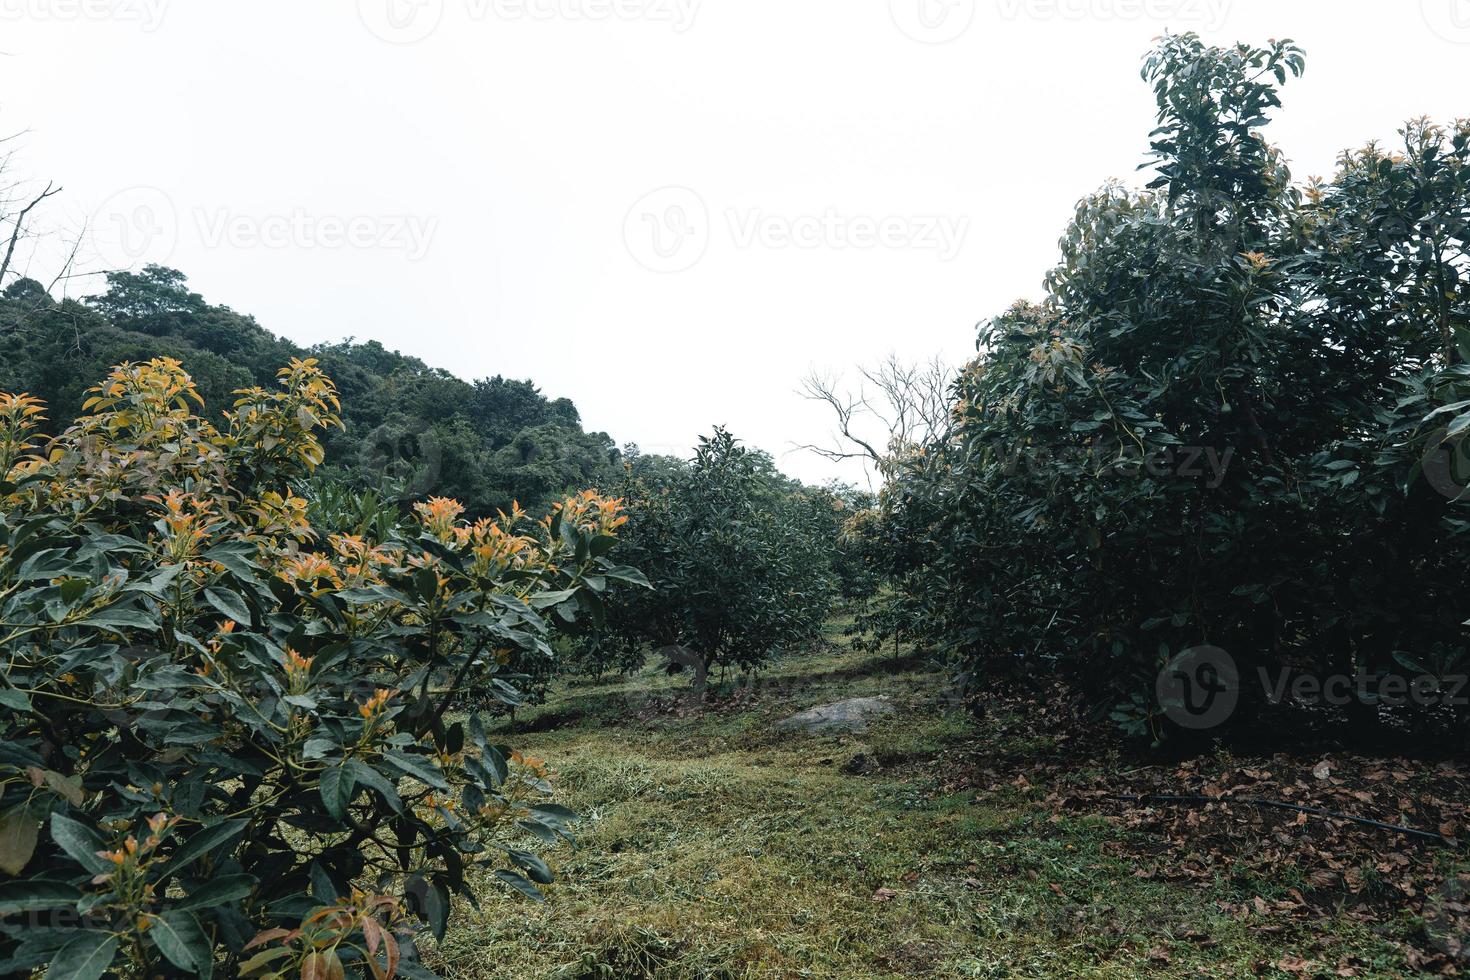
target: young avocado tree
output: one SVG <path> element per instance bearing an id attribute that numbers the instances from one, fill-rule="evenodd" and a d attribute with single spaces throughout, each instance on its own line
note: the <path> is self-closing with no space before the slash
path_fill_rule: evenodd
<path id="1" fill-rule="evenodd" d="M 607 628 L 583 642 L 579 655 L 588 671 L 632 669 L 650 649 L 680 647 L 709 671 L 733 668 L 751 672 L 778 655 L 796 650 L 818 635 L 836 597 L 834 497 L 824 491 L 812 492 L 780 475 L 766 455 L 743 445 L 727 431 L 717 427 L 711 436 L 701 438 L 692 462 L 635 460 L 618 492 L 628 508 L 628 524 L 620 531 L 619 556 L 645 573 L 653 589 L 621 589 L 607 600 Z"/>

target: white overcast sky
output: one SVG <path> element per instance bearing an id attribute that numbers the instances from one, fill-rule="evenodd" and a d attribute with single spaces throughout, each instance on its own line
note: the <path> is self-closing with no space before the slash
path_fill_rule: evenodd
<path id="1" fill-rule="evenodd" d="M 548 395 L 572 397 L 588 426 L 651 451 L 682 453 L 715 423 L 774 453 L 785 471 L 809 480 L 852 474 L 789 446 L 823 439 L 830 420 L 794 392 L 809 368 L 839 370 L 888 355 L 959 361 L 973 351 L 975 324 L 1021 297 L 1036 297 L 1074 201 L 1112 176 L 1134 181 L 1152 123 L 1152 94 L 1138 76 L 1139 59 L 1162 30 L 1197 30 L 1214 43 L 1291 36 L 1308 49 L 1308 76 L 1288 86 L 1280 119 L 1268 131 L 1301 177 L 1329 172 L 1338 149 L 1393 135 L 1406 117 L 1470 115 L 1470 0 L 452 0 L 0 0 L 0 131 L 28 130 L 15 171 L 66 187 L 46 223 L 57 231 L 92 215 L 94 264 L 161 262 L 185 270 L 194 288 L 300 343 L 370 337 L 463 376 L 531 377 Z"/>

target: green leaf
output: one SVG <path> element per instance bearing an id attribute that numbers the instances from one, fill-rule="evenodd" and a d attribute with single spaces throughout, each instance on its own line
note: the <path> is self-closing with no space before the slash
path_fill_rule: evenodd
<path id="1" fill-rule="evenodd" d="M 563 805 L 547 803 L 527 807 L 532 814 L 544 822 L 559 828 L 581 821 L 582 817 L 575 811 Z"/>
<path id="2" fill-rule="evenodd" d="M 543 902 L 545 898 L 544 894 L 522 875 L 503 869 L 495 870 L 495 876 L 508 885 L 528 897 L 538 902 Z"/>
<path id="3" fill-rule="evenodd" d="M 118 939 L 104 932 L 89 929 L 66 943 L 58 952 L 45 973 L 45 980 L 99 980 L 111 964 L 119 946 Z"/>
<path id="4" fill-rule="evenodd" d="M 162 915 L 150 917 L 150 926 L 146 934 L 169 961 L 182 970 L 198 973 L 207 974 L 212 963 L 212 945 L 196 916 L 191 911 L 173 910 Z"/>
<path id="5" fill-rule="evenodd" d="M 355 774 L 347 766 L 338 766 L 325 771 L 320 775 L 319 792 L 329 814 L 339 821 L 343 818 L 356 790 Z"/>
<path id="6" fill-rule="evenodd" d="M 424 600 L 432 599 L 438 590 L 438 573 L 430 567 L 423 567 L 416 572 L 414 578 L 414 588 L 417 595 Z"/>
<path id="7" fill-rule="evenodd" d="M 184 565 L 167 565 L 148 574 L 146 578 L 136 579 L 129 582 L 123 591 L 127 593 L 141 593 L 161 600 L 167 597 L 169 588 L 178 577 L 183 569 Z"/>
<path id="8" fill-rule="evenodd" d="M 428 881 L 421 875 L 415 875 L 405 884 L 404 895 L 416 909 L 421 918 L 428 923 L 431 931 L 438 939 L 442 940 L 446 930 L 450 903 L 447 889 L 441 880 Z"/>
<path id="9" fill-rule="evenodd" d="M 28 713 L 33 710 L 31 701 L 27 693 L 11 688 L 0 690 L 0 704 L 15 711 Z"/>
<path id="10" fill-rule="evenodd" d="M 256 580 L 258 567 L 253 559 L 258 550 L 254 544 L 246 542 L 228 542 L 214 547 L 203 553 L 202 558 L 216 563 L 246 582 Z"/>
<path id="11" fill-rule="evenodd" d="M 205 599 L 214 608 L 227 618 L 247 627 L 252 621 L 250 611 L 246 603 L 237 595 L 221 588 L 207 588 L 204 592 Z"/>
<path id="12" fill-rule="evenodd" d="M 561 841 L 557 831 L 541 821 L 532 819 L 522 819 L 516 821 L 516 826 L 549 845 L 555 845 Z"/>
<path id="13" fill-rule="evenodd" d="M 27 808 L 22 806 L 12 810 L 0 819 L 0 870 L 13 877 L 20 874 L 33 855 L 38 842 L 40 822 L 31 816 Z"/>
<path id="14" fill-rule="evenodd" d="M 113 606 L 99 611 L 80 621 L 77 625 L 116 630 L 122 628 L 134 628 L 155 631 L 159 628 L 157 621 L 153 616 L 137 608 L 125 606 Z"/>
<path id="15" fill-rule="evenodd" d="M 167 868 L 167 875 L 176 874 L 189 864 L 210 851 L 235 838 L 244 830 L 248 823 L 246 819 L 235 819 L 204 828 L 195 834 L 171 856 Z"/>
<path id="16" fill-rule="evenodd" d="M 488 784 L 494 787 L 503 784 L 509 775 L 509 770 L 503 753 L 494 747 L 487 746 L 482 750 L 482 755 L 478 761 L 491 777 Z"/>
<path id="17" fill-rule="evenodd" d="M 60 909 L 74 909 L 76 904 L 82 897 L 80 890 L 66 882 L 43 879 L 32 879 L 0 883 L 0 917 L 25 912 L 46 911 Z"/>
<path id="18" fill-rule="evenodd" d="M 311 897 L 322 905 L 335 905 L 342 896 L 342 892 L 318 861 L 313 861 L 308 871 L 311 882 Z"/>
<path id="19" fill-rule="evenodd" d="M 653 588 L 644 574 L 638 569 L 630 566 L 618 565 L 604 570 L 603 574 L 609 579 L 620 581 L 646 588 Z"/>
<path id="20" fill-rule="evenodd" d="M 396 789 L 395 782 L 365 763 L 358 760 L 350 760 L 345 764 L 350 770 L 356 782 L 377 792 L 396 813 L 402 813 L 402 803 Z"/>
<path id="21" fill-rule="evenodd" d="M 1461 356 L 1465 361 L 1470 362 L 1470 330 L 1463 326 L 1453 326 L 1455 342 Z"/>
<path id="22" fill-rule="evenodd" d="M 87 826 L 60 813 L 53 813 L 51 819 L 51 836 L 62 850 L 94 875 L 109 872 L 113 869 L 111 863 L 98 856 L 98 852 L 106 849 L 100 838 Z"/>
<path id="23" fill-rule="evenodd" d="M 331 738 L 323 736 L 313 736 L 303 744 L 303 759 L 323 759 L 338 748 L 339 744 Z"/>
<path id="24" fill-rule="evenodd" d="M 447 790 L 448 786 L 439 770 L 424 757 L 409 755 L 397 750 L 390 750 L 384 753 L 384 760 L 406 774 L 436 789 Z"/>
<path id="25" fill-rule="evenodd" d="M 556 605 L 570 598 L 576 594 L 577 588 L 537 593 L 529 598 L 530 603 L 534 608 L 541 609 Z"/>
<path id="26" fill-rule="evenodd" d="M 511 849 L 507 852 L 512 861 L 528 874 L 531 879 L 541 884 L 548 884 L 555 880 L 549 867 L 541 857 L 529 851 Z"/>
<path id="27" fill-rule="evenodd" d="M 31 977 L 35 969 L 51 962 L 59 950 L 71 936 L 70 932 L 59 931 L 48 933 L 38 931 L 24 939 L 13 950 L 10 957 L 0 962 L 0 975 L 7 976 Z"/>
<path id="28" fill-rule="evenodd" d="M 59 587 L 60 594 L 63 601 L 67 606 L 72 606 L 89 590 L 89 584 L 87 580 L 78 578 L 64 580 Z"/>
<path id="29" fill-rule="evenodd" d="M 52 548 L 36 552 L 24 560 L 14 574 L 15 579 L 19 581 L 28 581 L 54 578 L 71 566 L 71 559 L 67 557 L 67 548 Z"/>
<path id="30" fill-rule="evenodd" d="M 175 908 L 181 910 L 212 909 L 233 903 L 250 895 L 256 883 L 255 877 L 245 874 L 236 874 L 210 879 L 177 902 Z"/>
<path id="31" fill-rule="evenodd" d="M 442 746 L 445 751 L 451 754 L 458 754 L 464 747 L 465 728 L 463 722 L 457 722 L 447 728 Z"/>

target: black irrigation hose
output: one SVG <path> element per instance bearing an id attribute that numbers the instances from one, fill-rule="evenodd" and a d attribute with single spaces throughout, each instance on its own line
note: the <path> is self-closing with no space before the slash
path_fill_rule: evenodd
<path id="1" fill-rule="evenodd" d="M 1425 839 L 1444 846 L 1457 847 L 1459 843 L 1439 833 L 1402 826 L 1314 807 L 1261 798 L 1221 797 L 1211 797 L 1199 795 L 1164 795 L 1104 794 L 1104 798 L 1124 802 L 1187 804 L 1230 803 L 1280 809 L 1337 819 L 1413 837 Z"/>

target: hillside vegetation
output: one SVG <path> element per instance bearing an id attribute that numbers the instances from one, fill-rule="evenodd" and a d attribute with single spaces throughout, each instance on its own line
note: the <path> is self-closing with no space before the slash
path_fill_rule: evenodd
<path id="1" fill-rule="evenodd" d="M 213 304 L 189 290 L 183 273 L 152 265 L 140 271 L 108 274 L 106 291 L 82 301 L 54 301 L 34 280 L 18 279 L 7 286 L 0 301 L 0 391 L 26 392 L 44 401 L 62 419 L 79 411 L 86 389 L 116 364 L 167 356 L 184 363 L 207 405 L 227 405 L 236 389 L 272 383 L 277 367 L 293 358 L 314 357 L 341 393 L 343 427 L 325 434 L 326 462 L 318 478 L 409 502 L 434 494 L 457 497 L 475 516 L 490 514 L 515 502 L 539 510 L 564 491 L 596 485 L 618 471 L 619 452 L 607 434 L 583 432 L 576 407 L 568 399 L 548 399 L 531 382 L 495 377 L 468 382 L 373 341 L 334 343 L 305 349 L 267 331 L 250 316 Z"/>

